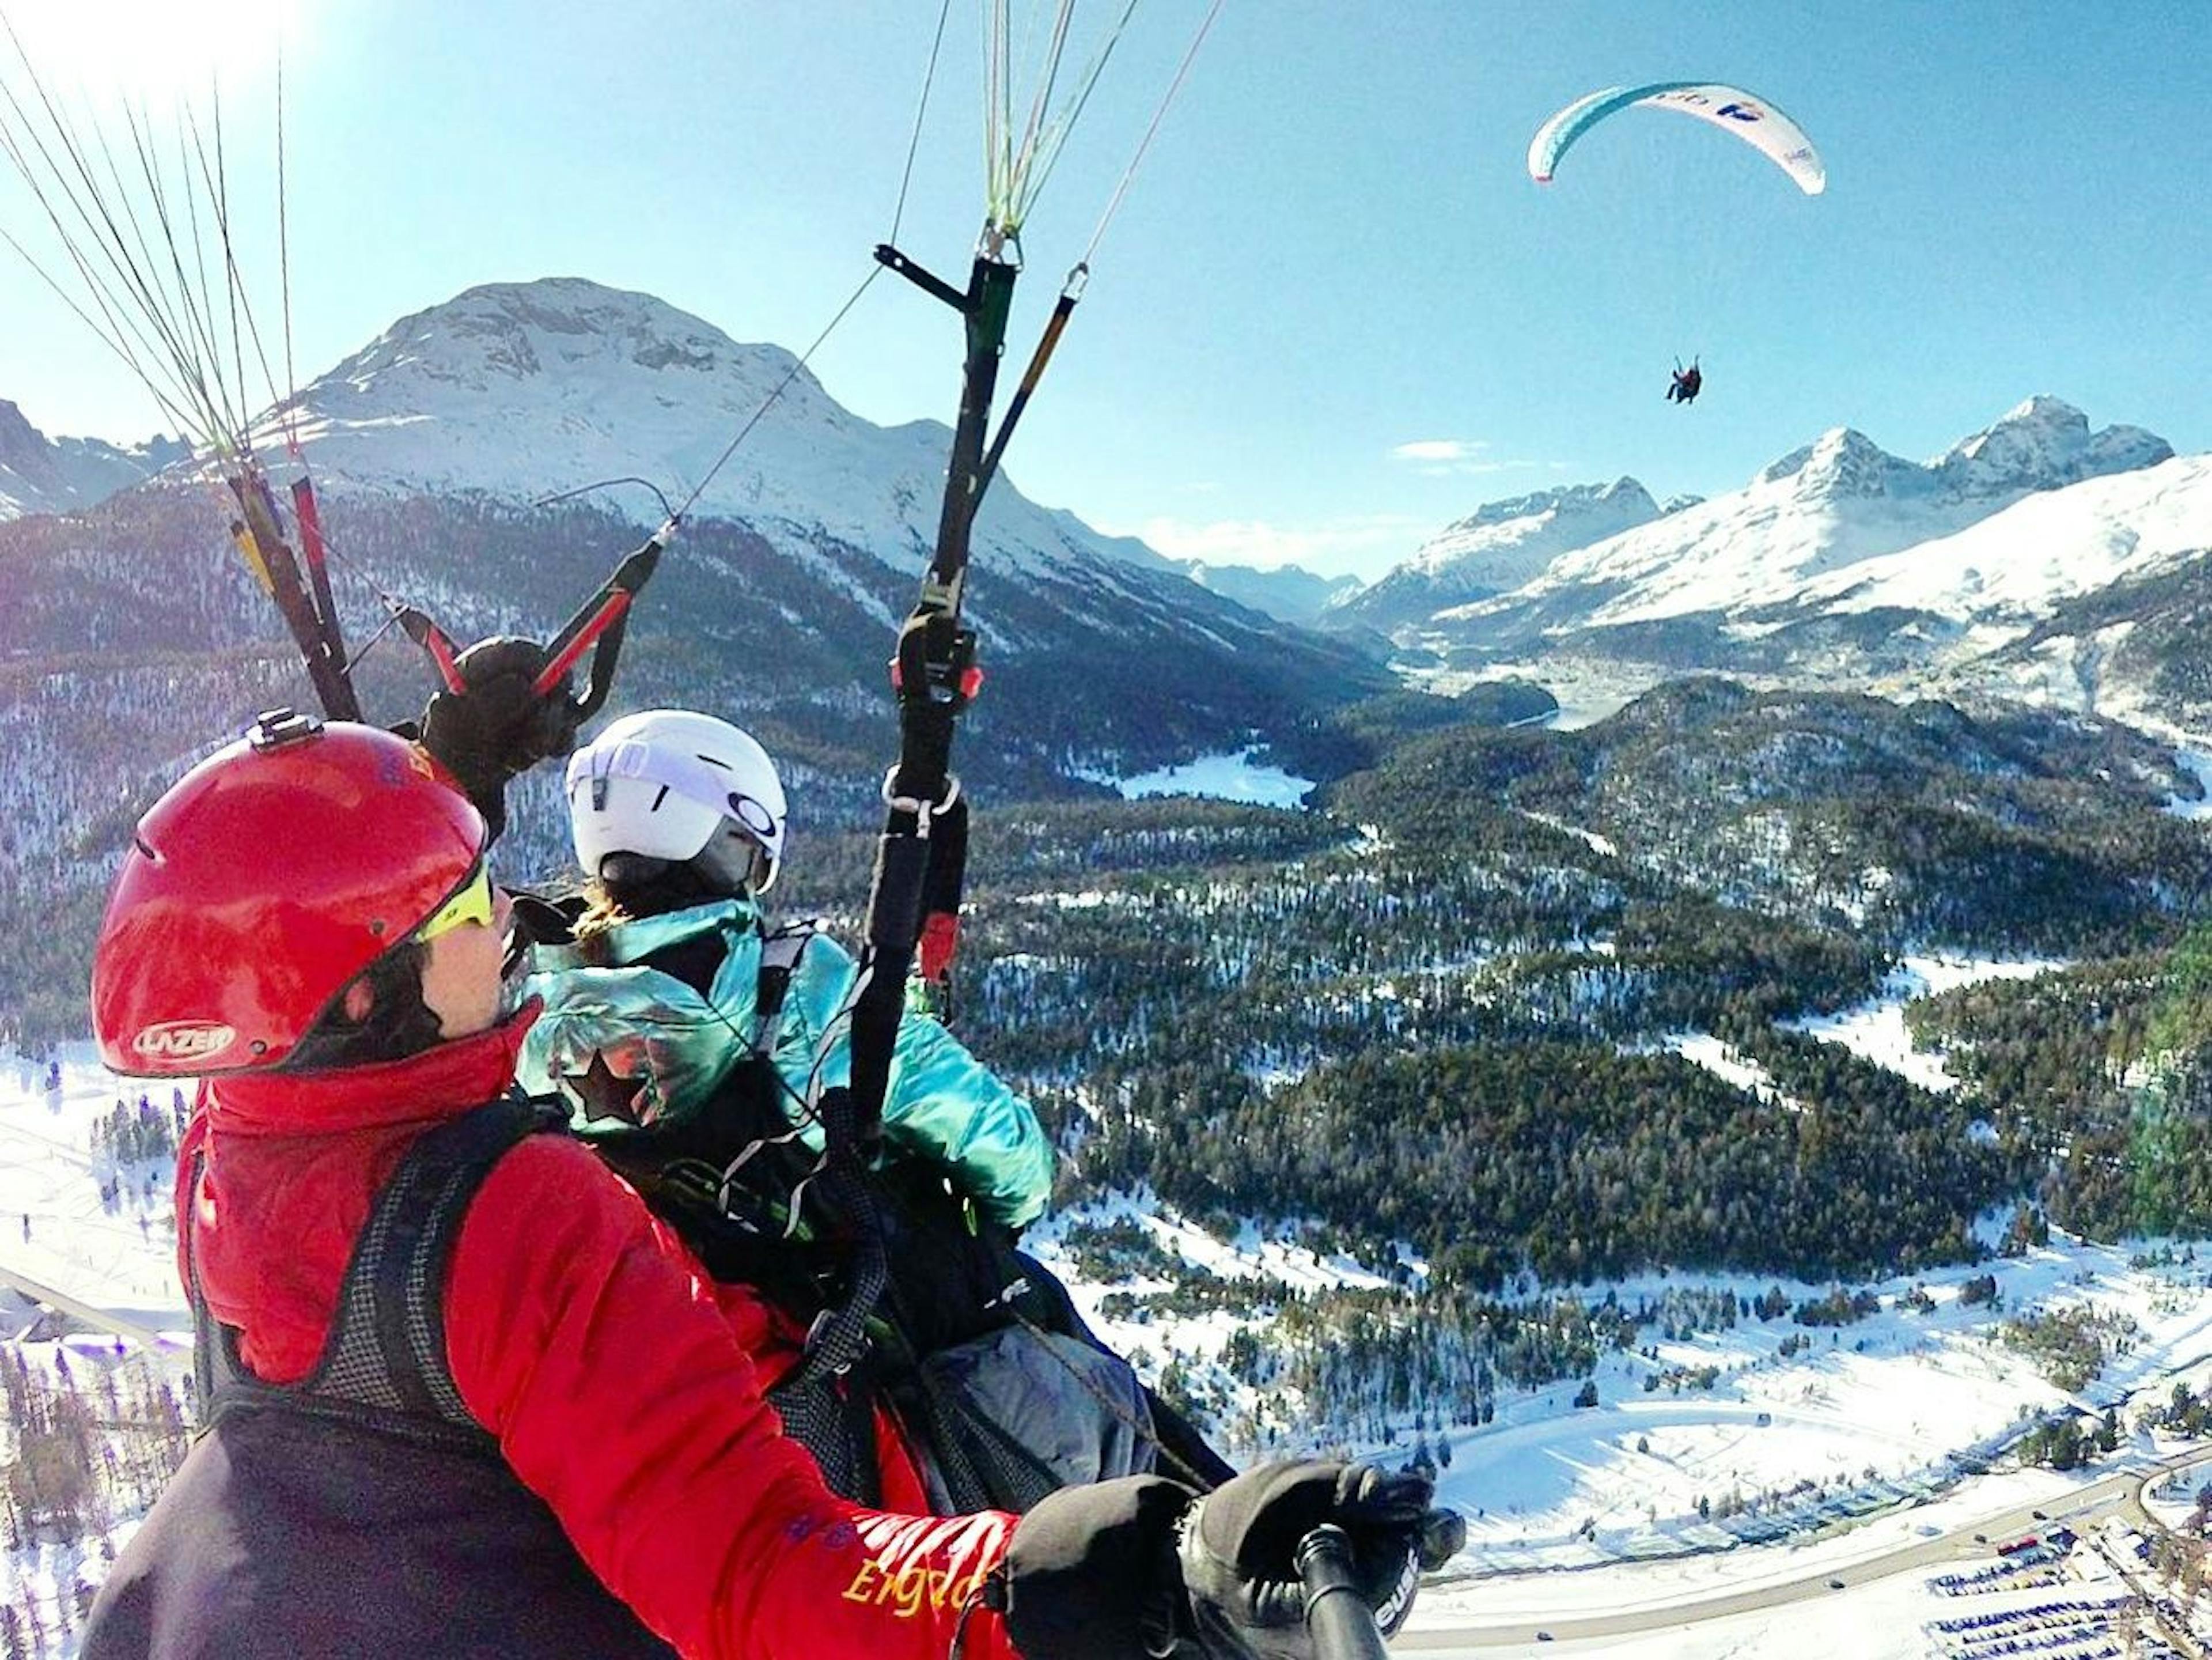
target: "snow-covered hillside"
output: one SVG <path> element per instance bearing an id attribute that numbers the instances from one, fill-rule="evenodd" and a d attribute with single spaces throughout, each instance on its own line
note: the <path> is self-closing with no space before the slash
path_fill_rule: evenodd
<path id="1" fill-rule="evenodd" d="M 1211 564 L 1200 559 L 1180 562 L 1193 581 L 1235 602 L 1285 622 L 1311 623 L 1326 609 L 1361 591 L 1361 580 L 1350 575 L 1328 579 L 1294 565 L 1264 569 L 1250 566 Z"/>
<path id="2" fill-rule="evenodd" d="M 712 325 L 654 298 L 572 277 L 481 286 L 405 319 L 301 391 L 297 403 L 299 440 L 320 475 L 412 493 L 476 492 L 518 502 L 616 477 L 644 477 L 681 502 L 781 385 L 775 404 L 697 502 L 696 513 L 742 518 L 772 537 L 778 524 L 807 533 L 822 531 L 902 569 L 920 571 L 936 535 L 950 433 L 933 421 L 881 429 L 845 410 L 781 346 L 738 344 Z M 1139 542 L 1098 535 L 1073 516 L 1030 503 L 1001 476 L 987 498 L 974 533 L 976 560 L 1004 569 L 1067 562 L 1171 567 Z M 644 520 L 653 510 L 635 489 L 610 497 Z"/>
<path id="3" fill-rule="evenodd" d="M 2010 634 L 2063 602 L 2122 581 L 2150 575 L 2212 548 L 2212 455 L 2191 455 L 2026 496 L 1959 532 L 1818 577 L 1798 590 L 1799 603 L 1845 614 L 1893 607 L 1940 614 Z"/>

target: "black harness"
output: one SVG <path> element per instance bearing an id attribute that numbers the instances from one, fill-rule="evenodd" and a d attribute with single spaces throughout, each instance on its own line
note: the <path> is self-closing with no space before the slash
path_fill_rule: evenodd
<path id="1" fill-rule="evenodd" d="M 215 1319 L 205 1300 L 185 1230 L 195 1334 L 195 1371 L 204 1426 L 242 1408 L 271 1408 L 332 1419 L 442 1450 L 497 1459 L 497 1441 L 471 1416 L 453 1381 L 446 1351 L 443 1286 L 459 1229 L 478 1186 L 501 1157 L 529 1134 L 567 1128 L 562 1104 L 514 1095 L 493 1101 L 425 1134 L 413 1144 L 381 1190 L 353 1250 L 331 1332 L 313 1371 L 296 1384 L 276 1385 L 256 1378 L 239 1359 L 236 1332 Z"/>
<path id="2" fill-rule="evenodd" d="M 524 1654 L 606 1660 L 668 1660 L 673 1653 L 583 1563 L 556 1516 L 501 1457 L 495 1438 L 467 1414 L 445 1355 L 444 1281 L 472 1196 L 502 1156 L 529 1135 L 564 1123 L 563 1110 L 514 1095 L 481 1106 L 417 1138 L 375 1197 L 343 1279 L 331 1331 L 313 1371 L 295 1385 L 258 1380 L 240 1361 L 238 1334 L 214 1318 L 185 1236 L 203 1426 L 185 1461 L 104 1580 L 84 1633 L 84 1660 L 146 1660 L 149 1656 L 224 1656 L 226 1660 L 380 1660 L 394 1654 Z"/>

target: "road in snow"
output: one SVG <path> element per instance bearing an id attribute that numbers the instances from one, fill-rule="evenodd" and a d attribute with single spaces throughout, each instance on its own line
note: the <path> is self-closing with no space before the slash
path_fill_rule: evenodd
<path id="1" fill-rule="evenodd" d="M 1943 1597 L 1928 1584 L 1934 1572 L 1990 1562 L 1995 1542 L 2026 1536 L 2059 1521 L 2082 1535 L 2110 1516 L 2141 1522 L 2137 1494 L 2148 1475 L 2140 1463 L 2033 1504 L 2024 1501 L 1939 1526 L 1923 1522 L 1869 1554 L 1865 1539 L 1848 1535 L 1805 1548 L 1764 1553 L 1765 1573 L 1746 1565 L 1727 1590 L 1656 1573 L 1632 1584 L 1627 1572 L 1556 1576 L 1549 1600 L 1485 1608 L 1480 1590 L 1443 1584 L 1425 1592 L 1395 1650 L 1444 1656 L 1496 1652 L 1616 1652 L 1692 1660 L 1803 1660 L 1809 1627 L 1820 1632 L 1818 1652 L 1826 1660 L 1920 1660 L 1932 1651 L 1924 1623 L 2067 1594 L 2045 1590 L 1961 1601 Z M 1820 1608 L 1775 1614 L 1805 1602 Z"/>

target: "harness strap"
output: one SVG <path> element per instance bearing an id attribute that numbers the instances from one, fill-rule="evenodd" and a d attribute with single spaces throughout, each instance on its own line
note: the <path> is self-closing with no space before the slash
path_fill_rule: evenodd
<path id="1" fill-rule="evenodd" d="M 756 1018 L 750 1045 L 757 1055 L 769 1053 L 794 972 L 805 950 L 819 931 L 816 921 L 809 919 L 783 926 L 767 936 L 763 943 L 756 997 Z"/>
<path id="2" fill-rule="evenodd" d="M 254 1376 L 240 1356 L 237 1331 L 216 1321 L 206 1300 L 185 1225 L 185 1253 L 196 1336 L 195 1370 L 204 1425 L 240 1408 L 276 1408 L 337 1419 L 423 1444 L 469 1453 L 496 1453 L 495 1439 L 471 1416 L 451 1374 L 446 1352 L 443 1298 L 445 1272 L 473 1195 L 498 1160 L 528 1135 L 566 1126 L 561 1104 L 511 1095 L 485 1104 L 422 1135 L 411 1146 L 379 1194 L 346 1269 L 330 1335 L 313 1370 L 296 1384 L 273 1384 Z M 195 1194 L 204 1178 L 204 1156 L 192 1177 Z"/>

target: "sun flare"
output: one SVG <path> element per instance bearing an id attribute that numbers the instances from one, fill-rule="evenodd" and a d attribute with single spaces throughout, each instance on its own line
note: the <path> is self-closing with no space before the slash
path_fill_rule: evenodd
<path id="1" fill-rule="evenodd" d="M 0 0 L 0 13 L 21 48 L 0 41 L 0 81 L 12 86 L 21 81 L 24 58 L 51 89 L 100 102 L 113 97 L 155 105 L 198 97 L 219 81 L 225 91 L 260 84 L 273 76 L 280 53 L 297 54 L 302 9 L 292 0 Z"/>

